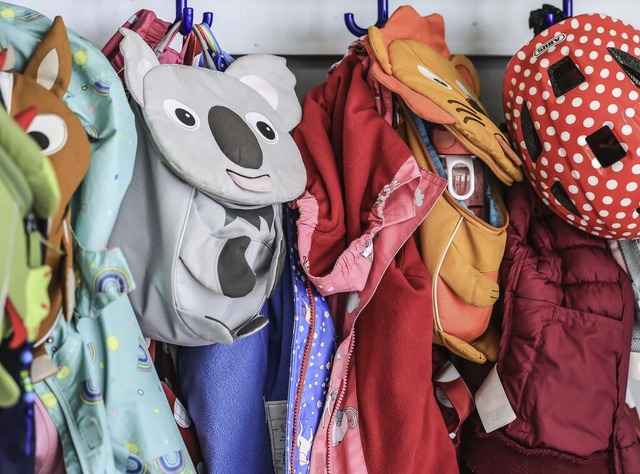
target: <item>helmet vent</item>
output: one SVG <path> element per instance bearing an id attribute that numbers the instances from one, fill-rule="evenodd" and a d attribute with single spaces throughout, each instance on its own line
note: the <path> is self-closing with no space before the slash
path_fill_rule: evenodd
<path id="1" fill-rule="evenodd" d="M 534 164 L 538 159 L 542 151 L 542 146 L 536 131 L 525 101 L 523 104 L 521 111 L 521 128 L 528 154 Z"/>
<path id="2" fill-rule="evenodd" d="M 570 199 L 564 188 L 560 182 L 556 181 L 551 187 L 550 190 L 553 195 L 558 202 L 570 212 L 577 216 L 581 216 L 574 204 Z"/>
<path id="3" fill-rule="evenodd" d="M 614 164 L 626 156 L 626 153 L 622 146 L 611 130 L 608 126 L 603 126 L 603 127 L 586 137 L 586 141 L 603 168 L 606 168 Z"/>
<path id="4" fill-rule="evenodd" d="M 637 87 L 640 87 L 640 60 L 634 56 L 622 50 L 611 47 L 607 48 L 609 52 L 631 80 Z"/>
<path id="5" fill-rule="evenodd" d="M 576 65 L 570 57 L 566 57 L 548 67 L 549 77 L 555 96 L 560 97 L 581 84 L 585 79 L 584 75 L 579 70 Z"/>

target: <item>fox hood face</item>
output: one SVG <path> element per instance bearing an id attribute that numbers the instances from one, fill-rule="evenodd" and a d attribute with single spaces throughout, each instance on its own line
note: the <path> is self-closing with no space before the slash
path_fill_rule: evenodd
<path id="1" fill-rule="evenodd" d="M 153 52 L 138 35 L 127 30 L 121 30 L 125 38 L 120 44 L 125 60 L 125 79 L 132 96 L 140 106 L 148 129 L 166 164 L 181 178 L 213 199 L 233 207 L 254 208 L 293 200 L 303 192 L 306 182 L 306 173 L 299 150 L 289 133 L 301 120 L 301 108 L 294 91 L 295 79 L 283 58 L 269 55 L 251 55 L 237 59 L 224 73 L 190 66 L 176 65 L 160 65 Z"/>

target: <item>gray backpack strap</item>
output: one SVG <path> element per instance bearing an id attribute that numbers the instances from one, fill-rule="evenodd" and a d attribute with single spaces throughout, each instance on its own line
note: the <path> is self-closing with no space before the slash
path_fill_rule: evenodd
<path id="1" fill-rule="evenodd" d="M 626 265 L 628 273 L 631 279 L 634 292 L 634 297 L 635 314 L 631 348 L 632 352 L 640 352 L 640 308 L 638 304 L 640 297 L 640 254 L 639 241 L 635 240 L 619 240 L 620 249 Z"/>

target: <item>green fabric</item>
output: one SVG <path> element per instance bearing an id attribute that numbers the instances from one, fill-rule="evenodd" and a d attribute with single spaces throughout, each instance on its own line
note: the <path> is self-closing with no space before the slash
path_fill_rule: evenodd
<path id="1" fill-rule="evenodd" d="M 70 322 L 62 321 L 54 330 L 46 346 L 50 358 L 61 369 L 59 373 L 33 386 L 52 418 L 60 435 L 66 471 L 70 474 L 90 472 L 160 472 L 170 465 L 177 472 L 195 472 L 159 381 L 126 293 L 134 287 L 127 266 L 119 250 L 106 247 L 123 197 L 131 179 L 137 143 L 134 119 L 120 80 L 108 61 L 95 46 L 68 29 L 73 65 L 71 82 L 63 100 L 78 117 L 91 139 L 91 160 L 88 172 L 73 199 L 72 227 L 75 239 L 75 266 L 80 276 L 77 292 L 74 317 Z M 0 2 L 0 43 L 12 45 L 16 51 L 16 70 L 21 71 L 38 43 L 52 25 L 51 19 L 29 9 Z"/>
<path id="2" fill-rule="evenodd" d="M 60 192 L 54 170 L 50 161 L 42 153 L 35 141 L 25 133 L 8 115 L 4 108 L 0 106 L 0 146 L 4 148 L 7 153 L 21 172 L 29 187 L 32 195 L 31 205 L 36 216 L 45 218 L 53 216 L 58 208 L 60 200 Z"/>

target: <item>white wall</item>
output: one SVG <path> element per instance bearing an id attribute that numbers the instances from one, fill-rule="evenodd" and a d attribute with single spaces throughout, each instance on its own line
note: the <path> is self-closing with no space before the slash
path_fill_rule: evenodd
<path id="1" fill-rule="evenodd" d="M 343 18 L 344 12 L 354 12 L 357 25 L 364 28 L 374 23 L 377 15 L 377 2 L 371 0 L 191 0 L 188 5 L 194 8 L 196 22 L 200 21 L 205 10 L 214 11 L 214 33 L 224 49 L 231 53 L 240 54 L 263 52 L 278 54 L 342 54 L 353 37 L 346 29 Z M 411 4 L 420 14 L 441 13 L 445 18 L 447 43 L 453 52 L 488 55 L 512 55 L 531 38 L 528 22 L 529 11 L 538 8 L 544 3 L 551 3 L 561 8 L 563 3 L 559 0 L 432 0 L 409 1 L 389 1 L 390 12 L 402 4 Z M 138 9 L 145 8 L 154 10 L 160 18 L 170 21 L 175 17 L 174 0 L 13 0 L 49 16 L 62 15 L 69 26 L 101 47 L 125 20 Z M 607 13 L 640 27 L 640 8 L 629 6 L 638 2 L 622 0 L 575 0 L 574 14 L 589 12 Z"/>

